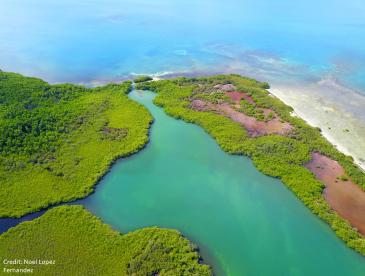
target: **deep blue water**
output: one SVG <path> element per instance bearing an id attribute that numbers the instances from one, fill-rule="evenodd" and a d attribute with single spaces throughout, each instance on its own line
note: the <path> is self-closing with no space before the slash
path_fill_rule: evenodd
<path id="1" fill-rule="evenodd" d="M 153 1 L 141 0 L 71 1 L 1 0 L 0 19 L 0 69 L 14 71 L 40 77 L 52 82 L 72 82 L 95 83 L 125 78 L 132 73 L 180 72 L 237 72 L 247 74 L 257 78 L 274 82 L 300 81 L 316 81 L 330 76 L 355 89 L 361 93 L 365 93 L 365 7 L 363 0 L 323 0 L 319 1 L 263 0 L 172 0 L 157 0 Z"/>

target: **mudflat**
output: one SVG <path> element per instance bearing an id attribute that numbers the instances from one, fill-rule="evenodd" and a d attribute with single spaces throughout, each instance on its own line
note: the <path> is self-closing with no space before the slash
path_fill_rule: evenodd
<path id="1" fill-rule="evenodd" d="M 365 235 L 365 192 L 348 177 L 345 174 L 345 172 L 341 165 L 336 161 L 329 158 L 328 157 L 317 152 L 313 152 L 312 155 L 312 160 L 304 166 L 316 175 L 317 179 L 324 183 L 326 187 L 323 195 L 326 200 L 333 209 L 353 226 L 363 235 Z"/>

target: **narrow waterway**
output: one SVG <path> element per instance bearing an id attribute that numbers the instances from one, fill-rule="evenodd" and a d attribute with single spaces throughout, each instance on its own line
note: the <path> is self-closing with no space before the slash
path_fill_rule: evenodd
<path id="1" fill-rule="evenodd" d="M 95 193 L 84 199 L 69 204 L 81 204 L 114 228 L 124 233 L 148 226 L 155 226 L 178 229 L 184 235 L 199 246 L 204 262 L 212 265 L 216 275 L 332 275 L 363 275 L 365 270 L 365 258 L 345 246 L 343 242 L 335 236 L 331 229 L 314 215 L 278 180 L 264 175 L 257 170 L 248 158 L 241 156 L 234 156 L 227 154 L 220 149 L 214 140 L 199 127 L 167 116 L 161 108 L 155 106 L 152 102 L 154 94 L 150 92 L 134 91 L 129 96 L 147 107 L 155 119 L 150 135 L 150 141 L 147 147 L 140 152 L 128 158 L 119 160 L 97 186 Z M 33 219 L 43 214 L 45 210 L 19 219 L 0 219 L 0 233 L 23 221 Z"/>
<path id="2" fill-rule="evenodd" d="M 257 170 L 248 158 L 229 155 L 222 151 L 213 139 L 199 127 L 167 116 L 162 109 L 153 105 L 152 100 L 154 95 L 150 92 L 132 91 L 130 97 L 146 106 L 152 114 L 155 120 L 151 130 L 150 143 L 143 151 L 131 157 L 118 161 L 98 185 L 95 193 L 83 201 L 84 205 L 103 220 L 122 232 L 128 232 L 142 227 L 154 225 L 177 229 L 199 246 L 204 261 L 212 265 L 217 275 L 363 275 L 365 268 L 365 258 L 347 248 L 343 242 L 337 238 L 329 227 L 315 216 L 278 180 L 264 175 Z"/>

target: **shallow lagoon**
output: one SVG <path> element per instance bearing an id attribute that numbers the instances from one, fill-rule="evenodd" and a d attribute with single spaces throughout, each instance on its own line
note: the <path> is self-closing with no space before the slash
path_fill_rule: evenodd
<path id="1" fill-rule="evenodd" d="M 330 228 L 316 217 L 278 180 L 265 176 L 256 170 L 248 158 L 225 154 L 210 136 L 197 126 L 173 119 L 164 114 L 162 110 L 152 104 L 153 94 L 149 92 L 133 91 L 130 97 L 147 106 L 155 119 L 151 132 L 150 142 L 146 148 L 132 157 L 118 161 L 98 185 L 94 194 L 81 202 L 89 209 L 103 220 L 122 232 L 127 232 L 142 227 L 156 225 L 162 227 L 176 228 L 200 247 L 202 258 L 212 265 L 218 275 L 361 275 L 365 270 L 365 262 L 364 258 L 346 247 L 333 233 Z"/>

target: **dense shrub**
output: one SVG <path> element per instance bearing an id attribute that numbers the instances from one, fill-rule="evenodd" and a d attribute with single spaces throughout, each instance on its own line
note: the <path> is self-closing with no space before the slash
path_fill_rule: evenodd
<path id="1" fill-rule="evenodd" d="M 148 129 L 153 118 L 144 107 L 128 98 L 126 94 L 131 91 L 131 81 L 120 84 L 109 84 L 105 86 L 91 89 L 71 84 L 51 85 L 41 80 L 33 78 L 27 78 L 17 74 L 0 72 L 0 181 L 1 185 L 0 194 L 0 216 L 21 216 L 59 202 L 68 201 L 83 197 L 92 192 L 93 187 L 101 176 L 106 172 L 113 161 L 118 157 L 130 155 L 143 147 L 148 140 Z"/>
<path id="2" fill-rule="evenodd" d="M 149 76 L 139 76 L 135 78 L 134 81 L 136 83 L 140 83 L 149 81 L 153 80 L 153 78 Z"/>
<path id="3" fill-rule="evenodd" d="M 162 229 L 154 227 L 142 229 L 123 235 L 113 230 L 80 206 L 62 206 L 50 210 L 40 217 L 32 221 L 21 223 L 0 236 L 0 258 L 9 260 L 20 259 L 55 260 L 55 265 L 38 265 L 32 266 L 34 275 L 93 275 L 97 276 L 124 275 L 194 275 L 198 276 L 213 275 L 209 266 L 200 263 L 199 256 L 192 245 L 176 230 Z M 8 269 L 22 267 L 18 265 L 2 265 Z"/>

